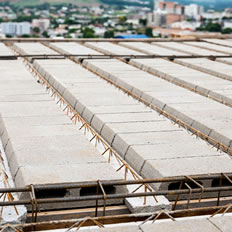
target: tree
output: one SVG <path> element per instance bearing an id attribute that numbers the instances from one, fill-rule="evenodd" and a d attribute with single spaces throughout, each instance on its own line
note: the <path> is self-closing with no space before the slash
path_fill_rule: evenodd
<path id="1" fill-rule="evenodd" d="M 206 31 L 213 32 L 221 32 L 222 29 L 220 24 L 218 23 L 208 23 L 205 28 Z"/>
<path id="2" fill-rule="evenodd" d="M 113 38 L 114 36 L 114 31 L 113 30 L 109 30 L 104 33 L 104 38 Z"/>
<path id="3" fill-rule="evenodd" d="M 120 16 L 118 20 L 119 22 L 119 24 L 125 24 L 126 20 L 127 22 L 127 17 L 125 16 Z"/>
<path id="4" fill-rule="evenodd" d="M 83 34 L 83 38 L 95 38 L 96 36 L 94 30 L 91 28 L 85 27 L 87 28 L 85 28 L 82 30 Z"/>
<path id="5" fill-rule="evenodd" d="M 222 34 L 232 34 L 232 28 L 226 28 L 222 30 Z"/>
<path id="6" fill-rule="evenodd" d="M 48 38 L 50 37 L 47 31 L 44 31 L 42 34 L 43 37 Z"/>
<path id="7" fill-rule="evenodd" d="M 148 27 L 147 29 L 146 27 L 145 34 L 149 37 L 153 37 L 153 32 L 152 28 Z"/>
<path id="8" fill-rule="evenodd" d="M 139 24 L 142 24 L 140 25 L 146 26 L 147 24 L 147 19 L 139 19 Z"/>
<path id="9" fill-rule="evenodd" d="M 71 34 L 76 32 L 78 30 L 75 28 L 71 28 L 73 29 L 69 29 L 68 33 Z"/>
<path id="10" fill-rule="evenodd" d="M 33 30 L 33 32 L 38 33 L 40 33 L 40 28 L 38 27 L 34 27 Z"/>
<path id="11" fill-rule="evenodd" d="M 25 38 L 30 38 L 30 35 L 26 34 L 24 34 L 20 37 Z"/>

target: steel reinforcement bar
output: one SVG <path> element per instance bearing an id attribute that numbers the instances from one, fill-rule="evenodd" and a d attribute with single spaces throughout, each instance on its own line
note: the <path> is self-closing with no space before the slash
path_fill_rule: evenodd
<path id="1" fill-rule="evenodd" d="M 168 212 L 160 211 L 152 213 L 129 214 L 109 216 L 92 217 L 87 217 L 78 219 L 60 220 L 29 223 L 20 224 L 12 225 L 4 225 L 0 226 L 0 230 L 7 231 L 6 229 L 11 229 L 11 231 L 21 232 L 22 231 L 41 231 L 46 230 L 74 228 L 78 230 L 82 227 L 97 226 L 104 229 L 104 225 L 124 223 L 135 222 L 140 222 L 140 225 L 152 220 L 172 219 L 174 222 L 178 218 L 200 216 L 204 216 L 213 217 L 218 212 L 223 214 L 232 212 L 231 205 L 224 205 L 226 206 L 208 207 L 202 207 L 204 208 L 177 210 Z"/>
<path id="2" fill-rule="evenodd" d="M 15 60 L 19 58 L 24 58 L 45 59 L 50 59 L 61 58 L 74 57 L 80 59 L 107 59 L 122 58 L 127 60 L 134 59 L 156 59 L 165 58 L 170 60 L 181 59 L 188 59 L 203 58 L 207 58 L 213 60 L 217 59 L 218 58 L 232 58 L 232 55 L 204 55 L 150 55 L 146 54 L 142 55 L 121 55 L 107 54 L 99 55 L 87 54 L 89 55 L 83 54 L 39 54 L 41 55 L 35 54 L 29 54 L 25 55 L 0 55 L 0 60 Z"/>

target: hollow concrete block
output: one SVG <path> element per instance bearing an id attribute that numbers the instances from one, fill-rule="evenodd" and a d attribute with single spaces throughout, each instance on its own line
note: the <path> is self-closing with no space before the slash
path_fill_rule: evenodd
<path id="1" fill-rule="evenodd" d="M 95 114 L 91 122 L 91 126 L 99 133 L 100 133 L 104 125 L 104 122 L 96 115 Z"/>
<path id="2" fill-rule="evenodd" d="M 94 113 L 90 110 L 87 108 L 85 108 L 82 114 L 83 119 L 88 123 L 90 124 L 94 116 Z"/>
<path id="3" fill-rule="evenodd" d="M 120 156 L 124 158 L 128 148 L 129 148 L 129 146 L 127 142 L 122 138 L 121 137 L 121 136 L 117 134 L 114 138 L 113 143 L 112 141 L 112 146 L 120 155 Z"/>
<path id="4" fill-rule="evenodd" d="M 66 100 L 72 107 L 76 109 L 75 107 L 77 102 L 77 101 L 76 97 L 72 94 L 73 93 L 69 91 L 71 90 L 65 89 L 64 93 L 63 94 L 63 98 L 66 99 Z"/>

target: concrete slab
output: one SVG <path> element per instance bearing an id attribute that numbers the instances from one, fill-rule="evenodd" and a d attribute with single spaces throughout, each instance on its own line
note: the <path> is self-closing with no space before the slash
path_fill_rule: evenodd
<path id="1" fill-rule="evenodd" d="M 220 45 L 232 47 L 232 43 L 231 40 L 217 39 L 204 39 L 204 41 L 208 41 L 206 42 Z"/>
<path id="2" fill-rule="evenodd" d="M 0 44 L 0 54 L 5 56 L 12 55 L 13 55 L 13 53 L 10 48 L 8 48 L 5 44 L 1 43 Z"/>
<path id="3" fill-rule="evenodd" d="M 136 59 L 129 62 L 137 67 L 142 65 L 148 69 L 152 73 L 161 77 L 166 80 L 171 81 L 177 82 L 177 84 L 182 84 L 185 88 L 189 88 L 194 90 L 198 93 L 207 97 L 210 96 L 214 98 L 219 101 L 226 102 L 224 103 L 230 104 L 231 101 L 229 97 L 231 93 L 229 91 L 222 94 L 221 90 L 228 88 L 229 85 L 231 85 L 230 81 L 224 80 L 217 78 L 213 75 L 211 75 L 198 71 L 196 66 L 196 70 L 193 70 L 187 67 L 192 67 L 192 63 L 195 63 L 196 59 L 192 62 L 192 60 L 184 59 L 177 59 L 175 63 L 162 59 L 157 59 L 153 62 L 149 60 Z M 225 71 L 227 69 L 223 69 L 224 63 L 220 68 L 220 63 L 216 62 L 217 70 L 221 69 L 225 73 L 230 73 Z M 202 70 L 203 65 L 199 64 L 199 70 Z M 212 68 L 209 73 L 213 74 Z M 215 62 L 209 61 L 214 65 L 215 65 Z M 202 60 L 202 64 L 205 60 L 208 62 L 206 59 Z M 182 64 L 183 63 L 186 67 L 178 64 Z M 220 76 L 220 72 L 217 76 Z"/>
<path id="4" fill-rule="evenodd" d="M 142 232 L 137 225 L 133 225 L 129 224 L 131 225 L 123 225 L 125 226 L 121 225 L 112 227 L 107 227 L 99 229 L 97 228 L 88 228 L 90 229 L 83 228 L 83 231 L 86 232 L 116 232 L 120 231 L 127 232 Z"/>
<path id="5" fill-rule="evenodd" d="M 157 203 L 153 197 L 148 197 L 146 200 L 146 208 L 144 205 L 144 198 L 127 198 L 125 201 L 125 202 L 129 209 L 131 213 L 137 214 L 139 213 L 143 213 L 154 212 L 162 210 L 171 210 L 172 208 L 171 203 L 163 196 L 157 196 Z"/>
<path id="6" fill-rule="evenodd" d="M 226 55 L 223 53 L 213 51 L 209 51 L 209 50 L 198 47 L 192 46 L 186 42 L 187 43 L 171 42 L 167 42 L 169 43 L 163 42 L 157 42 L 159 43 L 154 43 L 156 44 L 166 48 L 170 50 L 175 50 L 186 54 L 201 55 L 206 55 L 204 56 L 213 55 Z M 152 44 L 154 44 L 153 42 Z"/>
<path id="7" fill-rule="evenodd" d="M 232 221 L 230 216 L 225 216 L 221 217 L 221 216 L 219 217 L 214 217 L 209 218 L 209 221 L 214 225 L 219 228 L 221 232 L 230 232 L 232 227 Z"/>
<path id="8" fill-rule="evenodd" d="M 41 55 L 45 55 L 46 54 L 51 55 L 58 54 L 58 53 L 47 47 L 41 44 L 42 43 L 32 42 L 28 43 L 24 42 L 19 42 L 21 43 L 14 43 L 14 47 L 18 49 L 25 54 Z"/>
<path id="9" fill-rule="evenodd" d="M 115 44 L 107 42 L 86 42 L 85 45 L 89 47 L 97 50 L 105 54 L 114 54 L 131 55 L 141 55 L 144 53 L 133 50 L 125 48 Z"/>
<path id="10" fill-rule="evenodd" d="M 143 53 L 147 54 L 164 55 L 170 56 L 175 55 L 183 55 L 185 54 L 177 51 L 176 51 L 160 47 L 155 45 L 155 43 L 150 44 L 141 42 L 120 42 L 122 43 L 118 43 L 121 45 L 131 49 L 137 50 Z"/>
<path id="11" fill-rule="evenodd" d="M 9 139 L 12 147 L 12 153 L 8 155 L 8 157 L 10 164 L 12 175 L 15 176 L 17 172 L 20 167 L 39 167 L 47 167 L 53 165 L 66 165 L 67 168 L 70 165 L 74 165 L 92 163 L 106 163 L 105 159 L 94 148 L 92 144 L 88 144 L 88 140 L 84 138 L 83 139 L 81 134 L 72 134 L 74 135 L 40 136 L 36 136 L 25 138 Z M 59 146 L 55 146 L 55 144 L 59 144 Z"/>
<path id="12" fill-rule="evenodd" d="M 220 63 L 222 62 L 216 62 L 211 60 L 205 59 L 190 59 L 192 60 L 184 59 L 176 59 L 176 61 L 175 62 L 201 71 L 215 76 L 226 80 L 232 80 L 232 74 L 231 76 L 232 67 L 231 65 Z"/>
<path id="13" fill-rule="evenodd" d="M 62 53 L 67 54 L 67 53 L 71 54 L 90 55 L 97 55 L 102 54 L 92 49 L 86 47 L 80 44 L 72 42 L 67 43 L 65 42 L 60 42 L 58 43 L 50 43 L 50 46 L 56 49 Z"/>
<path id="14" fill-rule="evenodd" d="M 201 172 L 203 170 L 208 170 L 205 172 L 209 173 L 217 173 L 226 172 L 231 173 L 231 168 L 230 164 L 231 159 L 226 155 L 219 157 L 216 156 L 191 158 L 168 159 L 166 160 L 150 160 L 145 163 L 142 169 L 141 174 L 150 178 L 168 176 L 176 176 L 197 175 L 206 174 Z M 157 185 L 152 186 L 157 189 L 157 188 L 168 189 L 167 183 L 162 185 L 163 186 Z M 219 163 L 217 163 L 220 162 L 220 166 Z"/>
<path id="15" fill-rule="evenodd" d="M 154 232 L 152 231 L 161 232 L 199 232 L 197 231 L 202 230 L 205 232 L 219 232 L 221 231 L 206 219 L 194 219 L 192 220 L 185 220 L 172 222 L 156 223 L 150 224 L 147 223 L 141 226 L 140 227 L 143 232 Z"/>
<path id="16" fill-rule="evenodd" d="M 212 51 L 216 51 L 217 52 L 231 55 L 232 53 L 232 48 L 227 47 L 213 44 L 212 43 L 204 42 L 196 42 L 190 41 L 192 42 L 188 41 L 190 42 L 184 42 L 187 44 L 192 46 L 201 47 L 199 48 L 207 49 Z"/>

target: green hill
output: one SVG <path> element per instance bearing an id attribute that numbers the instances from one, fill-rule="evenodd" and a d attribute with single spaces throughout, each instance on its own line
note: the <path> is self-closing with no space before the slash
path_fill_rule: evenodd
<path id="1" fill-rule="evenodd" d="M 31 6 L 40 5 L 45 3 L 56 4 L 62 4 L 66 3 L 66 4 L 70 3 L 83 5 L 98 4 L 100 3 L 100 0 L 11 0 L 9 1 L 5 1 L 10 3 L 11 3 L 17 6 Z M 4 1 L 0 1 L 3 2 L 5 2 Z"/>
<path id="2" fill-rule="evenodd" d="M 4 0 L 0 0 L 0 2 L 4 2 L 11 3 L 17 6 L 31 6 L 40 5 L 45 3 L 56 4 L 61 4 L 67 3 L 65 4 L 71 3 L 81 5 L 96 5 L 100 4 L 115 5 L 139 5 L 139 3 L 135 1 L 135 2 L 127 0 L 10 0 L 8 1 Z M 147 0 L 140 0 L 143 1 L 147 2 Z M 147 4 L 147 6 L 151 6 L 149 5 Z"/>

